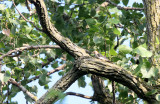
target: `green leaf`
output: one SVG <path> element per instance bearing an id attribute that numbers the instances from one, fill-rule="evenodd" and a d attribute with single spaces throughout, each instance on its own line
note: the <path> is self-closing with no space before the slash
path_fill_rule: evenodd
<path id="1" fill-rule="evenodd" d="M 137 53 L 138 54 L 142 57 L 151 57 L 152 56 L 152 52 L 148 51 L 148 50 L 141 46 L 138 47 L 133 50 L 133 53 Z"/>
<path id="2" fill-rule="evenodd" d="M 5 10 L 5 5 L 4 4 L 0 4 L 0 10 Z"/>
<path id="3" fill-rule="evenodd" d="M 160 94 L 157 94 L 156 96 L 156 100 L 159 101 L 160 101 Z"/>
<path id="4" fill-rule="evenodd" d="M 38 91 L 37 85 L 36 87 L 35 85 L 31 87 L 30 91 L 33 92 L 37 93 Z"/>
<path id="5" fill-rule="evenodd" d="M 85 77 L 83 76 L 84 77 L 80 77 L 78 80 L 78 86 L 84 88 L 86 86 Z"/>
<path id="6" fill-rule="evenodd" d="M 11 77 L 11 75 L 9 71 L 6 71 L 4 75 L 4 77 L 3 81 L 6 83 Z"/>
<path id="7" fill-rule="evenodd" d="M 94 36 L 93 38 L 93 42 L 96 44 L 98 44 L 102 42 L 102 38 L 98 36 Z"/>
<path id="8" fill-rule="evenodd" d="M 116 56 L 117 54 L 117 52 L 113 49 L 115 48 L 111 48 L 110 51 L 110 55 Z"/>
<path id="9" fill-rule="evenodd" d="M 156 37 L 156 44 L 159 45 L 159 40 L 157 36 Z"/>
<path id="10" fill-rule="evenodd" d="M 126 7 L 127 5 L 129 1 L 130 0 L 122 0 L 123 3 Z"/>
<path id="11" fill-rule="evenodd" d="M 96 24 L 96 20 L 91 18 L 87 19 L 85 19 L 88 25 L 92 25 Z"/>
<path id="12" fill-rule="evenodd" d="M 0 48 L 5 48 L 5 46 L 3 42 L 0 42 Z"/>
<path id="13" fill-rule="evenodd" d="M 19 25 L 18 21 L 17 21 L 13 19 L 9 18 L 9 21 L 14 24 Z"/>
<path id="14" fill-rule="evenodd" d="M 48 92 L 47 97 L 46 95 L 45 99 L 55 98 L 53 97 L 57 98 L 57 96 L 60 100 L 61 98 L 60 102 L 64 99 L 65 95 L 63 92 L 52 89 L 51 88 Z M 52 103 L 54 104 L 54 102 Z"/>
<path id="15" fill-rule="evenodd" d="M 3 83 L 4 83 L 4 73 L 0 73 L 0 82 Z"/>
<path id="16" fill-rule="evenodd" d="M 149 68 L 145 65 L 143 63 L 143 66 L 141 68 L 142 77 L 144 78 L 148 78 L 155 77 L 157 75 L 158 71 L 158 69 L 154 67 Z"/>
<path id="17" fill-rule="evenodd" d="M 16 67 L 15 66 L 15 70 L 17 70 L 22 71 L 23 69 Z"/>
<path id="18" fill-rule="evenodd" d="M 132 50 L 133 49 L 125 45 L 121 45 L 118 47 L 119 51 L 120 52 L 124 54 L 130 53 Z"/>
<path id="19" fill-rule="evenodd" d="M 50 81 L 46 74 L 42 74 L 41 76 L 40 74 L 39 80 L 39 84 L 42 86 L 49 83 Z"/>
<path id="20" fill-rule="evenodd" d="M 114 24 L 118 24 L 120 22 L 119 19 L 114 19 L 110 18 L 109 17 L 108 22 Z"/>
<path id="21" fill-rule="evenodd" d="M 26 31 L 26 34 L 29 34 L 32 30 L 33 28 L 28 26 L 24 26 Z"/>
<path id="22" fill-rule="evenodd" d="M 50 53 L 51 57 L 54 58 L 56 57 L 56 52 L 53 50 L 51 50 Z"/>
<path id="23" fill-rule="evenodd" d="M 157 90 L 154 89 L 150 91 L 146 94 L 147 96 L 152 95 L 158 92 L 157 91 Z"/>
<path id="24" fill-rule="evenodd" d="M 96 10 L 92 8 L 91 11 L 91 13 L 90 13 L 92 17 L 96 15 Z"/>
<path id="25" fill-rule="evenodd" d="M 89 0 L 89 3 L 92 4 L 97 0 Z"/>
<path id="26" fill-rule="evenodd" d="M 113 31 L 114 34 L 120 35 L 122 33 L 116 28 L 114 28 Z"/>
<path id="27" fill-rule="evenodd" d="M 79 10 L 78 18 L 79 16 L 79 18 L 83 17 L 84 18 L 88 18 L 89 16 L 89 10 L 88 9 L 84 7 L 80 7 Z"/>
<path id="28" fill-rule="evenodd" d="M 118 7 L 114 7 L 114 8 L 109 9 L 109 13 L 110 12 L 116 13 L 120 11 L 116 8 Z"/>

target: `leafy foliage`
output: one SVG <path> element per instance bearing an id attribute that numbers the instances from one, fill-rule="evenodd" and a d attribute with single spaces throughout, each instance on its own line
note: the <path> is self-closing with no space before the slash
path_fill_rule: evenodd
<path id="1" fill-rule="evenodd" d="M 100 5 L 105 1 L 103 0 L 60 0 L 56 1 L 52 0 L 45 0 L 45 4 L 46 4 L 51 21 L 57 29 L 57 30 L 61 32 L 63 36 L 69 38 L 73 42 L 79 46 L 84 48 L 91 52 L 96 50 L 107 56 L 111 60 L 115 63 L 121 66 L 143 80 L 145 77 L 150 79 L 156 76 L 158 72 L 158 68 L 154 66 L 149 63 L 149 59 L 153 54 L 147 48 L 146 43 L 147 37 L 145 33 L 145 28 L 146 22 L 143 11 L 125 10 L 119 10 L 115 7 L 109 4 L 106 8 Z M 16 96 L 16 94 L 21 91 L 15 86 L 10 84 L 2 85 L 12 78 L 19 82 L 28 90 L 36 95 L 37 93 L 37 86 L 29 86 L 28 84 L 30 79 L 36 76 L 39 76 L 39 85 L 44 86 L 44 88 L 48 88 L 48 84 L 50 81 L 50 77 L 47 75 L 48 69 L 56 68 L 60 65 L 64 63 L 72 64 L 73 58 L 69 55 L 61 50 L 57 49 L 38 49 L 26 50 L 20 53 L 16 52 L 13 53 L 8 56 L 3 58 L 2 65 L 6 68 L 2 68 L 0 75 L 1 84 L 2 92 L 0 97 L 0 101 L 3 102 L 7 101 L 5 94 L 9 85 L 9 91 L 13 92 L 8 96 L 10 98 L 9 102 L 14 103 L 11 99 Z M 33 25 L 25 21 L 16 11 L 13 5 L 9 0 L 7 3 L 3 2 L 0 6 L 0 53 L 5 54 L 9 51 L 17 48 L 26 46 L 47 45 L 55 45 L 55 43 L 45 34 L 39 31 L 37 31 Z M 119 98 L 123 103 L 128 104 L 134 101 L 139 103 L 138 98 L 135 94 L 127 93 L 130 90 L 121 85 L 117 85 L 118 92 L 119 94 Z M 38 28 L 42 28 L 40 26 L 38 17 L 33 8 L 32 10 L 33 14 L 31 16 L 27 9 L 21 12 L 28 20 L 34 21 L 34 23 Z M 123 5 L 128 7 L 129 0 L 122 0 L 122 4 L 119 0 L 109 0 L 114 3 Z M 81 77 L 78 81 L 78 86 L 85 88 L 86 86 L 85 77 Z M 63 93 L 56 91 L 51 93 L 49 96 L 54 96 L 57 92 L 61 99 L 64 97 Z M 25 0 L 15 0 L 16 5 L 24 6 Z M 142 8 L 144 4 L 134 2 L 132 7 L 137 7 Z M 44 67 L 43 68 L 42 63 L 47 63 L 50 57 L 54 59 L 49 64 Z M 63 71 L 59 72 L 59 75 L 62 76 L 71 68 L 69 67 Z M 153 82 L 149 82 L 148 84 L 152 84 L 157 83 L 155 79 Z M 160 101 L 160 96 L 158 93 L 156 99 Z M 15 57 L 11 57 L 11 55 L 15 55 L 17 54 L 21 54 Z M 59 58 L 66 57 L 68 58 L 64 60 Z M 139 59 L 140 64 L 135 63 Z M 156 43 L 159 44 L 158 38 Z M 114 48 L 118 45 L 118 48 Z M 100 7 L 99 10 L 96 8 Z"/>

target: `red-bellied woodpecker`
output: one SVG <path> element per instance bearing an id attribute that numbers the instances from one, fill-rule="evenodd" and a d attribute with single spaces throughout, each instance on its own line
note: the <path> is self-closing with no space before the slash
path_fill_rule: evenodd
<path id="1" fill-rule="evenodd" d="M 92 53 L 96 56 L 95 57 L 108 62 L 112 62 L 110 60 L 101 54 L 97 51 L 95 51 Z"/>

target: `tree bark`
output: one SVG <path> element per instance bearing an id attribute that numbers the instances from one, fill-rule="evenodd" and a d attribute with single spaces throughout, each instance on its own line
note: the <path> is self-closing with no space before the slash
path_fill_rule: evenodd
<path id="1" fill-rule="evenodd" d="M 77 67 L 75 67 L 72 69 L 65 75 L 53 85 L 53 87 L 48 90 L 36 103 L 37 104 L 51 104 L 60 98 L 57 97 L 59 96 L 53 93 L 56 91 L 60 91 L 63 92 L 67 90 L 76 80 L 85 74 L 85 73 L 77 69 Z"/>
<path id="2" fill-rule="evenodd" d="M 30 0 L 30 2 L 34 4 L 39 17 L 40 23 L 42 27 L 44 32 L 57 44 L 64 50 L 74 57 L 76 60 L 75 64 L 73 69 L 71 70 L 56 83 L 53 87 L 49 89 L 47 93 L 39 99 L 37 103 L 40 104 L 50 104 L 54 101 L 58 99 L 58 96 L 49 96 L 52 95 L 52 91 L 55 90 L 64 92 L 70 85 L 80 77 L 85 74 L 89 73 L 93 74 L 113 80 L 121 84 L 122 84 L 130 89 L 132 89 L 138 96 L 139 97 L 145 100 L 150 104 L 156 102 L 155 96 L 159 91 L 155 94 L 148 95 L 148 93 L 155 89 L 150 86 L 145 84 L 145 82 L 144 82 L 133 75 L 129 72 L 122 68 L 110 62 L 108 62 L 98 59 L 91 57 L 85 50 L 85 49 L 79 47 L 73 43 L 67 38 L 63 37 L 60 32 L 58 32 L 54 26 L 51 23 L 48 17 L 47 10 L 43 0 Z M 158 26 L 153 29 L 153 33 L 155 33 L 155 31 L 158 27 L 160 25 L 155 25 Z M 155 36 L 154 34 L 151 40 L 151 41 L 155 40 Z M 151 28 L 152 24 L 151 27 L 148 23 L 148 28 Z M 150 3 L 150 4 L 154 3 L 152 1 L 153 0 L 150 0 L 152 3 Z M 149 2 L 149 0 L 147 0 L 146 1 L 146 3 Z M 154 19 L 158 19 L 156 17 L 156 15 Z M 153 7 L 157 7 L 157 4 L 156 6 Z M 148 31 L 151 32 L 152 34 L 152 31 Z M 152 49 L 154 46 L 153 44 Z M 155 2 L 157 1 L 155 0 L 154 0 Z M 146 4 L 145 4 L 146 6 L 148 5 Z"/>
<path id="3" fill-rule="evenodd" d="M 145 27 L 147 27 L 146 34 L 147 32 L 148 46 L 149 50 L 153 52 L 153 56 L 158 54 L 160 53 L 159 48 L 160 50 L 160 44 L 156 43 L 160 40 L 160 0 L 143 0 L 144 5 L 144 9 L 147 22 L 147 26 Z M 151 60 L 153 64 L 157 64 L 157 63 L 154 57 L 152 57 Z"/>

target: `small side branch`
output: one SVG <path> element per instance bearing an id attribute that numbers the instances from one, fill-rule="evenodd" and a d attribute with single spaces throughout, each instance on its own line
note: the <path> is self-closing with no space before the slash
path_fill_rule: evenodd
<path id="1" fill-rule="evenodd" d="M 88 99 L 93 99 L 93 97 L 91 96 L 87 96 L 79 93 L 71 92 L 67 92 L 66 95 L 71 95 L 80 97 Z"/>
<path id="2" fill-rule="evenodd" d="M 24 17 L 16 7 L 14 0 L 12 0 L 13 4 L 15 7 L 15 8 L 20 15 L 21 17 L 22 15 L 22 17 L 25 21 L 30 23 L 38 30 L 43 32 L 43 30 L 38 28 L 34 23 L 35 22 L 30 21 Z"/>
<path id="3" fill-rule="evenodd" d="M 60 66 L 55 69 L 48 72 L 47 75 L 48 76 L 60 70 L 65 69 L 63 68 L 67 65 L 65 64 L 64 64 Z M 32 78 L 27 81 L 29 83 L 39 78 L 41 76 L 36 76 Z"/>
<path id="4" fill-rule="evenodd" d="M 8 51 L 8 52 L 0 57 L 0 61 L 5 57 L 11 55 L 13 54 L 11 53 L 17 53 L 18 52 L 19 53 L 25 50 L 37 49 L 44 48 L 48 48 L 59 49 L 61 48 L 57 45 L 40 45 L 36 46 L 29 46 L 17 48 L 13 50 Z"/>
<path id="5" fill-rule="evenodd" d="M 31 93 L 24 87 L 20 84 L 11 78 L 10 77 L 9 82 L 10 82 L 14 85 L 18 87 L 22 92 L 23 90 L 23 93 L 27 94 L 32 100 L 37 101 L 37 97 L 35 96 Z"/>
<path id="6" fill-rule="evenodd" d="M 126 7 L 118 6 L 118 5 L 114 3 L 109 0 L 107 0 L 105 1 L 112 5 L 117 7 L 118 9 L 123 10 L 140 10 L 138 11 L 144 10 L 144 8 L 140 8 L 132 7 Z"/>

